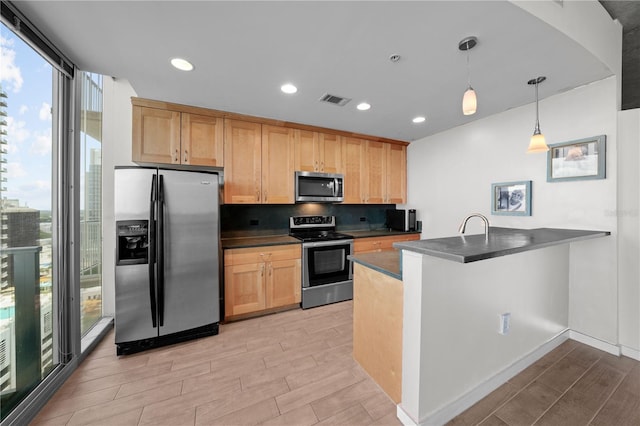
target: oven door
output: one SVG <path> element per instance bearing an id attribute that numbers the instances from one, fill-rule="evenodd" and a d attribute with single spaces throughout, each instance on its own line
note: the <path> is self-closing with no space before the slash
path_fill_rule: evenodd
<path id="1" fill-rule="evenodd" d="M 303 268 L 302 287 L 305 288 L 319 286 L 327 284 L 348 281 L 352 279 L 352 264 L 346 257 L 352 254 L 353 246 L 353 240 L 336 240 L 332 241 L 302 243 L 303 257 Z"/>

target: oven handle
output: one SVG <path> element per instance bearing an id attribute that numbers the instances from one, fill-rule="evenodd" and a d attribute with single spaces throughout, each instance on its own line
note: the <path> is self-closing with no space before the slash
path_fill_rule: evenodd
<path id="1" fill-rule="evenodd" d="M 353 239 L 344 239 L 342 240 L 336 240 L 316 242 L 305 242 L 302 244 L 302 248 L 311 248 L 329 246 L 347 245 L 355 243 Z"/>

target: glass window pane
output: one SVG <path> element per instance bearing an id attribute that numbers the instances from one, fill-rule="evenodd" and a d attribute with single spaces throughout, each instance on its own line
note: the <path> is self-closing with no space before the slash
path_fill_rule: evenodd
<path id="1" fill-rule="evenodd" d="M 1 55 L 0 80 L 0 303 L 0 393 L 3 419 L 56 365 L 58 350 L 56 318 L 57 283 L 53 271 L 57 252 L 52 230 L 57 226 L 52 220 L 54 192 L 56 185 L 53 175 L 53 155 L 55 143 L 52 131 L 52 106 L 54 102 L 54 80 L 59 73 L 44 59 L 3 24 L 0 28 Z"/>
<path id="2" fill-rule="evenodd" d="M 101 152 L 102 130 L 102 75 L 83 72 L 77 75 L 82 80 L 81 97 L 80 138 L 81 161 L 80 168 L 81 193 L 80 198 L 80 233 L 81 237 L 80 252 L 80 274 L 81 334 L 84 335 L 102 316 L 102 222 L 101 218 L 102 206 L 102 191 Z"/>

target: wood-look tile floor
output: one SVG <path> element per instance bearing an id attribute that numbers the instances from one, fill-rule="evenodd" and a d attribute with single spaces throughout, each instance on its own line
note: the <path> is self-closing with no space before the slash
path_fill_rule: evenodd
<path id="1" fill-rule="evenodd" d="M 352 301 L 306 310 L 295 310 L 258 318 L 221 325 L 219 335 L 122 357 L 116 357 L 113 331 L 102 341 L 34 419 L 33 425 L 199 425 L 203 424 L 218 425 L 399 425 L 395 405 L 352 358 Z M 452 421 L 450 425 L 556 425 L 567 426 L 592 425 L 597 426 L 640 425 L 640 363 L 624 357 L 618 358 L 573 341 L 567 341 Z"/>
<path id="2" fill-rule="evenodd" d="M 572 340 L 568 340 L 517 375 L 476 404 L 448 423 L 447 426 L 477 425 L 488 426 L 511 426 L 524 425 L 557 426 L 640 426 L 640 362 L 626 357 L 617 357 Z"/>
<path id="3" fill-rule="evenodd" d="M 396 416 L 396 406 L 352 358 L 352 302 L 348 301 L 307 310 L 297 310 L 221 325 L 219 335 L 121 357 L 116 357 L 113 331 L 98 345 L 34 419 L 33 425 L 141 425 L 145 424 L 162 425 L 315 425 L 401 425 Z"/>

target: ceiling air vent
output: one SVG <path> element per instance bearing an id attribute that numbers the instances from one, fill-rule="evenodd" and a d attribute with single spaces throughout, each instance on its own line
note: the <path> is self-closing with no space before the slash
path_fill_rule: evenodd
<path id="1" fill-rule="evenodd" d="M 325 102 L 336 105 L 341 106 L 343 106 L 347 104 L 351 99 L 337 96 L 326 93 L 319 99 L 321 102 Z"/>

